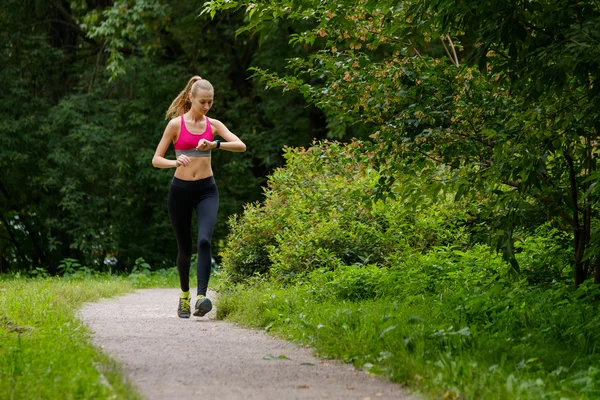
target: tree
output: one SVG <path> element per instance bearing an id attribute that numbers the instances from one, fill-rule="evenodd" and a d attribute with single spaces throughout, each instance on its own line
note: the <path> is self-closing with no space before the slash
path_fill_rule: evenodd
<path id="1" fill-rule="evenodd" d="M 391 185 L 398 170 L 407 168 L 430 182 L 430 197 L 444 189 L 478 200 L 491 237 L 515 270 L 519 269 L 512 246 L 515 229 L 549 220 L 572 232 L 574 282 L 577 287 L 596 270 L 595 282 L 600 284 L 599 236 L 597 232 L 597 190 L 598 86 L 600 29 L 598 4 L 593 2 L 551 1 L 524 2 L 518 1 L 342 1 L 240 2 L 215 0 L 208 3 L 204 11 L 214 16 L 226 9 L 245 7 L 248 19 L 240 31 L 251 30 L 262 34 L 281 21 L 303 21 L 303 30 L 291 36 L 290 45 L 301 43 L 318 50 L 306 56 L 288 59 L 288 73 L 281 74 L 258 68 L 255 73 L 269 86 L 298 91 L 332 119 L 346 125 L 369 124 L 373 133 L 373 162 L 388 177 L 381 182 L 382 191 Z"/>
<path id="2" fill-rule="evenodd" d="M 43 227 L 44 219 L 39 206 L 46 194 L 39 186 L 36 177 L 46 153 L 45 148 L 49 138 L 43 135 L 40 128 L 46 112 L 65 92 L 66 84 L 73 78 L 70 64 L 73 60 L 76 40 L 81 37 L 81 30 L 71 17 L 69 3 L 62 1 L 46 3 L 29 1 L 19 2 L 8 0 L 3 8 L 0 35 L 5 45 L 0 52 L 0 61 L 3 66 L 0 75 L 3 85 L 2 97 L 0 101 L 0 142 L 2 150 L 0 154 L 0 210 L 3 235 L 0 241 L 0 248 L 4 261 L 25 265 L 47 265 L 51 260 L 51 249 L 47 245 Z"/>
<path id="3" fill-rule="evenodd" d="M 261 185 L 269 171 L 283 164 L 282 147 L 286 144 L 295 146 L 308 144 L 313 138 L 324 138 L 328 132 L 323 114 L 315 107 L 308 107 L 300 94 L 265 92 L 263 85 L 247 79 L 251 74 L 247 68 L 256 63 L 276 69 L 283 68 L 285 55 L 305 51 L 301 48 L 279 52 L 287 40 L 287 27 L 268 38 L 273 47 L 258 48 L 258 39 L 249 35 L 236 42 L 233 27 L 241 21 L 243 13 L 224 14 L 213 20 L 206 16 L 199 18 L 194 5 L 188 2 L 87 0 L 83 1 L 18 2 L 7 0 L 0 16 L 0 37 L 5 45 L 0 51 L 2 90 L 0 104 L 0 270 L 26 270 L 42 267 L 53 273 L 63 258 L 75 258 L 95 269 L 108 269 L 107 260 L 119 260 L 112 270 L 125 270 L 140 256 L 154 266 L 172 266 L 176 248 L 166 212 L 165 201 L 171 171 L 156 171 L 149 162 L 165 125 L 164 111 L 192 74 L 200 74 L 210 79 L 217 89 L 214 115 L 245 140 L 250 150 L 243 155 L 215 152 L 213 166 L 220 188 L 220 217 L 214 234 L 216 255 L 227 233 L 227 216 L 242 210 L 242 204 L 262 199 Z"/>

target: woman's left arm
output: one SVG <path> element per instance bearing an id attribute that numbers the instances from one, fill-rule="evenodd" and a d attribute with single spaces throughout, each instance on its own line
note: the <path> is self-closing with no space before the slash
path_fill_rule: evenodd
<path id="1" fill-rule="evenodd" d="M 220 143 L 219 148 L 225 150 L 233 152 L 246 152 L 246 145 L 220 121 L 214 119 L 210 119 L 216 129 L 215 130 L 215 136 L 221 136 L 225 141 Z M 214 142 L 208 142 L 207 146 L 212 149 L 216 148 L 218 142 L 212 141 Z"/>

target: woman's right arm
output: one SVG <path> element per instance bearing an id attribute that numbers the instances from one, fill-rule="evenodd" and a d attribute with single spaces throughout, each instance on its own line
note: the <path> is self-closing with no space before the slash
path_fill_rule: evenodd
<path id="1" fill-rule="evenodd" d="M 190 161 L 188 157 L 182 155 L 176 160 L 169 160 L 164 157 L 171 143 L 177 135 L 178 129 L 176 125 L 176 119 L 174 119 L 169 122 L 157 147 L 152 160 L 152 165 L 157 168 L 176 168 L 183 165 L 184 166 L 188 165 Z"/>

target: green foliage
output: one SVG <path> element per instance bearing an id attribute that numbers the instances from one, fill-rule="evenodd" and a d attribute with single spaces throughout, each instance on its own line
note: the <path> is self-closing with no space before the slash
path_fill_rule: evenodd
<path id="1" fill-rule="evenodd" d="M 247 34 L 236 37 L 234 27 L 243 21 L 244 13 L 233 12 L 215 19 L 198 15 L 197 4 L 188 2 L 136 1 L 93 1 L 64 3 L 9 0 L 0 18 L 0 37 L 5 45 L 0 52 L 0 78 L 4 83 L 0 111 L 0 272 L 43 269 L 54 275 L 61 260 L 72 258 L 97 271 L 123 271 L 142 256 L 157 269 L 171 266 L 177 252 L 165 205 L 171 171 L 156 171 L 149 162 L 165 127 L 164 112 L 192 74 L 198 74 L 210 80 L 216 88 L 216 101 L 211 113 L 245 141 L 249 150 L 243 154 L 214 152 L 213 169 L 221 195 L 219 219 L 214 234 L 215 253 L 223 246 L 229 216 L 243 210 L 243 204 L 260 200 L 260 187 L 269 171 L 282 164 L 281 149 L 284 145 L 300 146 L 329 134 L 326 117 L 315 107 L 307 107 L 302 95 L 265 90 L 261 83 L 249 80 L 251 64 L 283 72 L 286 58 L 305 52 L 302 47 L 286 48 L 289 26 L 278 25 L 260 48 L 258 37 Z M 336 138 L 349 137 L 354 131 L 336 129 Z"/>
<path id="2" fill-rule="evenodd" d="M 89 334 L 74 313 L 83 303 L 121 294 L 132 289 L 125 281 L 93 278 L 73 280 L 59 278 L 47 279 L 11 279 L 0 281 L 0 356 L 0 397 L 8 399 L 17 398 L 62 398 L 69 399 L 114 397 L 132 399 L 139 398 L 132 386 L 122 378 L 120 366 L 89 344 Z"/>
<path id="3" fill-rule="evenodd" d="M 146 273 L 151 272 L 151 267 L 144 259 L 140 257 L 140 258 L 136 259 L 135 263 L 132 269 L 131 273 Z"/>
<path id="4" fill-rule="evenodd" d="M 468 236 L 464 231 L 465 213 L 449 203 L 431 204 L 432 200 L 421 196 L 421 202 L 408 205 L 401 200 L 384 202 L 371 200 L 381 176 L 369 165 L 364 145 L 357 141 L 348 146 L 334 142 L 323 142 L 307 149 L 285 149 L 286 166 L 277 170 L 270 176 L 264 204 L 249 205 L 242 216 L 230 219 L 231 231 L 227 245 L 222 254 L 224 267 L 233 281 L 239 281 L 256 273 L 268 273 L 281 279 L 292 279 L 303 272 L 321 268 L 334 269 L 341 265 L 369 265 L 389 266 L 394 259 L 408 258 L 410 254 L 436 246 L 452 245 L 461 248 L 468 246 Z M 399 179 L 395 192 L 418 191 L 419 185 Z"/>
<path id="5" fill-rule="evenodd" d="M 68 274 L 72 274 L 78 270 L 81 266 L 77 259 L 68 258 L 63 260 L 62 261 L 57 268 L 63 275 Z"/>
<path id="6" fill-rule="evenodd" d="M 268 254 L 268 247 L 275 244 L 274 233 L 280 230 L 282 226 L 274 226 L 277 220 L 265 215 L 265 209 L 257 204 L 250 204 L 244 207 L 243 222 L 237 214 L 230 217 L 229 221 L 230 227 L 236 227 L 229 233 L 227 245 L 222 253 L 222 262 L 226 265 L 230 266 L 234 280 L 238 280 L 256 273 L 263 273 L 267 271 L 270 265 Z"/>
<path id="7" fill-rule="evenodd" d="M 572 244 L 569 243 L 569 235 L 547 225 L 543 225 L 538 228 L 532 236 L 525 236 L 516 240 L 515 245 L 516 257 L 520 264 L 527 266 L 522 271 L 524 277 L 530 285 L 547 285 L 554 282 L 568 279 L 571 275 L 571 262 L 570 255 L 572 252 Z"/>
<path id="8" fill-rule="evenodd" d="M 510 81 L 533 97 L 559 95 L 576 87 L 585 87 L 591 99 L 598 98 L 599 90 L 588 85 L 597 79 L 599 62 L 597 56 L 600 49 L 600 33 L 599 28 L 600 8 L 596 2 L 574 3 L 568 0 L 548 1 L 533 1 L 523 5 L 517 1 L 476 1 L 459 4 L 453 1 L 424 1 L 412 9 L 418 19 L 422 18 L 436 25 L 440 33 L 460 32 L 474 44 L 469 61 L 484 68 L 489 64 L 495 71 L 501 71 Z M 493 23 L 483 23 L 499 15 L 504 16 Z M 497 60 L 495 54 L 508 55 Z"/>
<path id="9" fill-rule="evenodd" d="M 138 258 L 132 268 L 131 272 L 123 277 L 126 281 L 136 288 L 143 288 L 164 287 L 179 288 L 179 275 L 176 267 L 153 270 L 151 266 L 142 258 Z M 195 281 L 195 274 L 193 270 L 190 276 Z M 195 285 L 192 280 L 189 285 Z"/>
<path id="10" fill-rule="evenodd" d="M 156 243 L 168 244 L 169 225 L 164 210 L 164 198 L 167 188 L 164 174 L 151 172 L 149 162 L 152 156 L 152 149 L 147 147 L 148 135 L 142 132 L 160 132 L 160 126 L 146 118 L 151 109 L 166 104 L 164 91 L 169 89 L 167 75 L 174 72 L 172 68 L 154 69 L 153 75 L 138 78 L 136 82 L 123 80 L 112 85 L 102 85 L 84 94 L 74 94 L 63 97 L 58 104 L 49 111 L 49 124 L 40 129 L 46 139 L 53 142 L 43 159 L 38 161 L 43 172 L 33 179 L 48 197 L 37 204 L 37 214 L 46 216 L 37 226 L 41 232 L 51 232 L 47 249 L 48 255 L 68 254 L 84 261 L 97 270 L 108 269 L 104 259 L 115 258 L 119 261 L 117 268 L 130 264 L 141 254 L 156 263 L 165 261 L 165 253 L 155 251 Z M 124 95 L 128 90 L 147 91 L 145 95 L 158 99 L 154 104 L 148 101 L 144 104 L 135 100 L 120 102 L 102 100 L 107 97 Z M 163 82 L 148 89 L 151 80 Z M 141 62 L 136 66 L 149 69 L 149 64 Z"/>
<path id="11" fill-rule="evenodd" d="M 588 281 L 574 291 L 570 288 L 569 235 L 549 223 L 532 230 L 514 232 L 514 256 L 522 267 L 520 275 L 490 246 L 478 241 L 477 229 L 486 229 L 478 213 L 484 198 L 467 203 L 448 188 L 428 189 L 429 182 L 398 174 L 386 202 L 372 199 L 382 176 L 366 162 L 371 154 L 360 141 L 349 144 L 317 143 L 308 149 L 287 149 L 285 168 L 278 169 L 269 179 L 264 205 L 250 205 L 244 215 L 231 219 L 231 235 L 223 259 L 228 282 L 243 282 L 223 287 L 219 299 L 218 316 L 266 330 L 314 347 L 320 355 L 344 359 L 363 369 L 382 374 L 433 396 L 500 399 L 509 398 L 546 398 L 567 397 L 594 398 L 600 394 L 596 374 L 599 314 L 596 300 L 600 287 Z M 448 178 L 448 169 L 437 168 L 438 183 Z M 442 198 L 431 198 L 432 191 Z"/>
<path id="12" fill-rule="evenodd" d="M 142 41 L 148 42 L 143 48 L 145 55 L 155 52 L 159 45 L 159 40 L 153 33 L 165 28 L 170 24 L 169 17 L 172 11 L 169 6 L 160 1 L 115 1 L 112 5 L 101 12 L 94 11 L 86 15 L 83 19 L 90 27 L 88 37 L 93 38 L 102 37 L 107 38 L 105 44 L 110 55 L 107 61 L 107 67 L 112 79 L 126 73 L 125 60 L 121 52 L 126 51 L 139 51 L 138 43 Z"/>
<path id="13" fill-rule="evenodd" d="M 372 165 L 382 174 L 378 192 L 393 190 L 393 177 L 399 174 L 415 174 L 432 184 L 425 189 L 432 193 L 440 191 L 439 185 L 451 188 L 458 198 L 468 197 L 480 202 L 480 216 L 490 227 L 487 233 L 517 273 L 520 269 L 514 249 L 515 230 L 533 228 L 553 220 L 565 232 L 571 232 L 575 243 L 571 252 L 576 286 L 596 272 L 595 282 L 600 284 L 600 269 L 593 264 L 598 257 L 597 218 L 598 191 L 595 184 L 598 153 L 595 148 L 598 134 L 598 52 L 600 48 L 600 10 L 595 2 L 578 4 L 568 1 L 535 1 L 524 4 L 516 1 L 479 1 L 458 3 L 454 1 L 341 1 L 322 2 L 307 0 L 293 3 L 260 1 L 254 3 L 210 1 L 204 11 L 217 16 L 222 9 L 245 8 L 248 17 L 241 29 L 269 35 L 269 27 L 279 23 L 296 23 L 298 28 L 290 38 L 290 46 L 304 45 L 313 51 L 289 59 L 285 73 L 257 67 L 254 74 L 269 86 L 298 92 L 341 126 L 367 126 L 373 134 Z M 439 181 L 440 166 L 450 171 Z"/>
<path id="14" fill-rule="evenodd" d="M 94 275 L 94 271 L 92 268 L 81 265 L 77 259 L 68 258 L 61 261 L 57 268 L 59 272 L 63 277 L 67 278 L 71 278 L 90 277 Z"/>
<path id="15" fill-rule="evenodd" d="M 383 374 L 431 397 L 506 399 L 553 398 L 557 397 L 591 399 L 600 395 L 597 377 L 598 354 L 594 344 L 598 341 L 598 305 L 593 299 L 599 286 L 586 284 L 577 292 L 572 291 L 566 278 L 543 287 L 529 285 L 526 280 L 511 279 L 510 266 L 486 246 L 478 246 L 468 251 L 437 248 L 425 254 L 416 254 L 391 268 L 372 266 L 342 266 L 333 271 L 322 269 L 307 273 L 293 285 L 283 285 L 277 280 L 255 279 L 220 292 L 218 317 L 265 329 L 279 336 L 313 346 L 320 356 L 340 358 L 370 372 Z M 534 267 L 528 263 L 545 256 L 546 248 L 526 245 L 519 254 L 524 271 Z M 561 238 L 537 236 L 529 239 L 554 246 L 562 244 Z M 559 268 L 561 260 L 549 260 L 548 269 Z"/>
<path id="16" fill-rule="evenodd" d="M 383 175 L 368 162 L 375 155 L 368 144 L 353 142 L 348 145 L 327 142 L 286 151 L 286 166 L 270 175 L 264 203 L 249 206 L 244 215 L 231 219 L 231 234 L 223 259 L 228 282 L 234 283 L 220 293 L 218 317 L 240 322 L 313 346 L 320 355 L 344 359 L 367 371 L 385 375 L 433 397 L 502 399 L 509 398 L 596 398 L 600 393 L 597 379 L 599 310 L 597 300 L 600 286 L 587 280 L 575 292 L 570 286 L 572 254 L 570 235 L 555 221 L 542 224 L 537 203 L 527 202 L 509 190 L 494 197 L 481 192 L 465 197 L 472 188 L 452 184 L 455 172 L 449 165 L 430 163 L 421 168 L 421 175 L 395 174 L 386 201 L 375 200 Z M 483 231 L 507 229 L 501 218 L 530 218 L 530 229 L 510 230 L 512 258 L 520 264 L 520 273 L 516 275 L 514 265 L 496 252 L 496 247 L 481 241 Z M 495 209 L 502 215 L 492 218 L 487 214 Z"/>

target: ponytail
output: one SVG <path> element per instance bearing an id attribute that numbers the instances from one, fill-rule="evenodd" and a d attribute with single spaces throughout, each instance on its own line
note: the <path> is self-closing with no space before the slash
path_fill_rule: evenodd
<path id="1" fill-rule="evenodd" d="M 173 101 L 168 109 L 166 113 L 166 119 L 169 119 L 181 116 L 182 115 L 189 111 L 191 107 L 191 103 L 189 98 L 189 94 L 192 90 L 192 86 L 198 81 L 203 79 L 199 76 L 193 76 L 188 82 L 186 86 Z"/>

